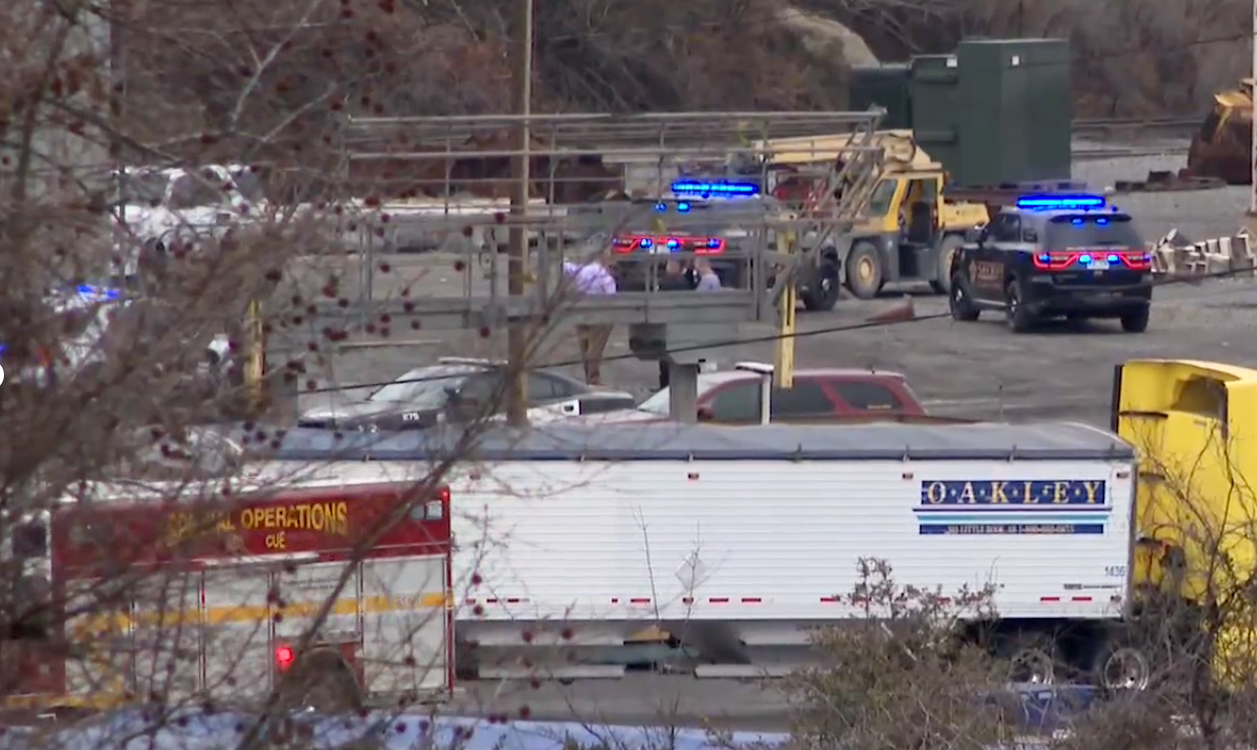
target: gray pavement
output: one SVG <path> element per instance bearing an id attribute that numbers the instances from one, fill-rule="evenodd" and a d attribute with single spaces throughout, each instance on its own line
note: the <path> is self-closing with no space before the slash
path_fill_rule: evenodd
<path id="1" fill-rule="evenodd" d="M 1235 234 L 1250 202 L 1248 187 L 1229 186 L 1215 189 L 1165 193 L 1139 193 L 1115 196 L 1112 201 L 1134 216 L 1145 238 L 1151 241 L 1157 239 L 1173 228 L 1177 228 L 1188 237 L 1199 240 Z M 1087 181 L 1093 188 L 1100 189 L 1113 186 L 1119 180 L 1144 180 L 1150 171 L 1163 170 L 1175 172 L 1186 165 L 1186 155 L 1166 155 L 1077 162 L 1074 168 L 1074 178 Z"/>
<path id="2" fill-rule="evenodd" d="M 944 316 L 947 300 L 909 288 L 917 314 L 927 320 L 855 330 L 841 330 L 902 302 L 896 295 L 866 302 L 844 299 L 832 313 L 801 315 L 796 349 L 799 367 L 868 367 L 901 371 L 931 410 L 944 415 L 1021 420 L 1053 416 L 1104 424 L 1114 365 L 1138 357 L 1188 357 L 1244 364 L 1257 362 L 1257 342 L 1252 339 L 1257 303 L 1257 280 L 1229 279 L 1192 284 L 1173 284 L 1157 289 L 1150 331 L 1141 335 L 1124 334 L 1113 322 L 1096 322 L 1079 329 L 1056 324 L 1029 335 L 1012 335 L 989 313 L 976 323 L 955 323 Z M 384 381 L 441 356 L 501 356 L 501 343 L 494 338 L 482 339 L 475 333 L 416 333 L 406 345 L 349 349 L 331 358 L 327 370 L 314 380 L 317 387 L 340 387 Z M 623 329 L 612 335 L 605 371 L 610 384 L 644 393 L 653 386 L 657 373 L 654 364 L 631 358 Z M 540 346 L 535 362 L 556 363 L 575 374 L 577 355 L 570 331 L 560 327 Z M 763 341 L 722 348 L 718 361 L 727 364 L 744 360 L 772 361 L 774 344 Z M 770 337 L 774 329 L 765 324 L 746 324 L 740 329 L 743 339 Z M 312 406 L 320 396 L 304 396 L 303 406 Z"/>

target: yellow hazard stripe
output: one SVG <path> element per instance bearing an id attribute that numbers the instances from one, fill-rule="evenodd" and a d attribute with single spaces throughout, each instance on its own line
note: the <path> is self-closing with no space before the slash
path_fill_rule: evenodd
<path id="1" fill-rule="evenodd" d="M 126 700 L 126 694 L 120 691 L 94 690 L 90 692 L 78 694 L 67 694 L 11 695 L 0 698 L 0 706 L 13 709 L 68 708 L 77 708 L 99 710 L 114 708 L 124 704 Z"/>
<path id="2" fill-rule="evenodd" d="M 375 615 L 432 608 L 453 608 L 453 597 L 445 593 L 430 593 L 404 597 L 386 596 L 372 596 L 361 599 L 338 599 L 329 607 L 328 616 L 353 616 L 359 613 L 359 603 L 363 614 Z M 124 632 L 134 625 L 194 625 L 201 621 L 202 611 L 195 609 L 140 613 L 136 616 L 120 614 L 87 616 L 75 622 L 78 633 L 104 634 L 110 632 Z M 292 602 L 281 608 L 270 605 L 234 605 L 208 608 L 204 612 L 205 622 L 211 624 L 229 624 L 245 622 L 268 621 L 277 615 L 283 617 L 316 617 L 325 605 L 325 601 Z"/>
<path id="3" fill-rule="evenodd" d="M 10 695 L 0 697 L 0 707 L 29 709 L 53 707 L 78 708 L 101 710 L 118 706 L 124 702 L 124 692 L 105 688 L 80 694 L 40 695 Z M 197 624 L 202 616 L 199 610 L 143 613 L 137 618 L 121 615 L 97 615 L 80 618 L 73 625 L 79 636 L 126 632 L 134 621 L 172 625 L 176 623 Z M 213 607 L 206 610 L 206 622 L 213 624 L 226 624 L 269 621 L 276 614 L 294 617 L 314 617 L 321 611 L 325 601 L 294 602 L 282 608 L 266 605 Z M 443 593 L 431 593 L 404 597 L 372 596 L 361 599 L 361 611 L 365 614 L 382 614 L 437 608 L 452 609 L 453 596 Z M 328 612 L 328 616 L 353 616 L 359 613 L 359 599 L 339 599 L 334 602 Z"/>

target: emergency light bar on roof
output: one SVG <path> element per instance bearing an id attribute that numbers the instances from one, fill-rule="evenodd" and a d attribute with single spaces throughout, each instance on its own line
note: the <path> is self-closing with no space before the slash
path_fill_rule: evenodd
<path id="1" fill-rule="evenodd" d="M 114 300 L 122 298 L 119 290 L 95 286 L 87 284 L 79 284 L 76 289 L 77 293 L 81 296 L 95 301 L 104 300 Z"/>
<path id="2" fill-rule="evenodd" d="M 1058 196 L 1028 196 L 1017 199 L 1016 206 L 1021 209 L 1032 210 L 1083 210 L 1104 208 L 1106 204 L 1105 198 L 1101 196 L 1089 195 L 1062 195 Z"/>
<path id="3" fill-rule="evenodd" d="M 748 197 L 760 194 L 760 186 L 755 183 L 748 183 L 721 181 L 709 181 L 682 180 L 671 183 L 671 192 L 680 195 L 694 195 L 706 197 Z"/>

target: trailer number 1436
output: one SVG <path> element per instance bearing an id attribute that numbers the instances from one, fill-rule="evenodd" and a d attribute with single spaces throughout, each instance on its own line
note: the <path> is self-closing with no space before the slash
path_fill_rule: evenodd
<path id="1" fill-rule="evenodd" d="M 1112 578 L 1124 578 L 1127 574 L 1127 566 L 1123 565 L 1105 566 L 1105 576 Z"/>

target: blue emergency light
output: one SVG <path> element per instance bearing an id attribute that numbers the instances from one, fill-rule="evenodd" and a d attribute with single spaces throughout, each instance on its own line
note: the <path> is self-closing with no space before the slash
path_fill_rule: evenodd
<path id="1" fill-rule="evenodd" d="M 683 180 L 672 183 L 671 191 L 676 194 L 685 194 L 705 196 L 736 197 L 742 197 L 758 195 L 761 191 L 759 185 L 752 183 L 724 182 L 711 182 L 688 180 Z"/>
<path id="2" fill-rule="evenodd" d="M 81 296 L 99 299 L 115 300 L 121 298 L 121 294 L 118 290 L 112 289 L 102 288 L 87 284 L 81 284 L 77 286 L 76 290 Z"/>
<path id="3" fill-rule="evenodd" d="M 1032 210 L 1083 210 L 1103 208 L 1106 204 L 1105 198 L 1101 196 L 1087 195 L 1068 195 L 1052 196 L 1028 196 L 1020 198 L 1016 201 L 1016 206 L 1021 209 Z"/>

